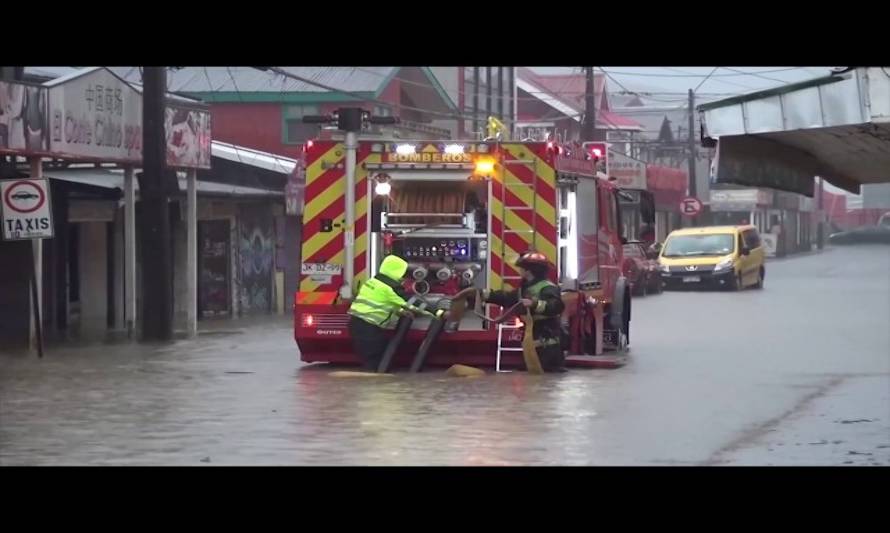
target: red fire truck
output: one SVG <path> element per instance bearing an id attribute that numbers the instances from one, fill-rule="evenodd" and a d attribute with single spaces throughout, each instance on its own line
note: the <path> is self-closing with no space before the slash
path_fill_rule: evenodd
<path id="1" fill-rule="evenodd" d="M 620 365 L 629 337 L 631 303 L 629 287 L 621 272 L 623 242 L 617 188 L 608 180 L 602 166 L 606 143 L 568 144 L 549 142 L 356 140 L 347 136 L 346 142 L 319 139 L 305 146 L 306 183 L 303 220 L 301 281 L 294 305 L 295 337 L 302 361 L 358 364 L 347 327 L 349 302 L 363 282 L 374 275 L 384 256 L 395 253 L 409 262 L 406 291 L 431 309 L 447 308 L 453 295 L 465 287 L 499 289 L 519 286 L 520 278 L 513 265 L 518 255 L 532 248 L 550 259 L 552 280 L 561 286 L 566 307 L 563 319 L 568 366 L 611 366 Z M 482 314 L 466 314 L 456 330 L 443 332 L 427 356 L 427 364 L 443 367 L 457 363 L 493 367 L 498 351 L 498 326 L 491 319 L 505 311 L 490 305 Z M 395 356 L 395 366 L 408 365 L 424 337 L 430 320 L 417 318 Z M 504 352 L 501 365 L 521 365 L 520 352 Z M 504 343 L 519 343 L 522 332 L 514 329 L 504 334 Z"/>

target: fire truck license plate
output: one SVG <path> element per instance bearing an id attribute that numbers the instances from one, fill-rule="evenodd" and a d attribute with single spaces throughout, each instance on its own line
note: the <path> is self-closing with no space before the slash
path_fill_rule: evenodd
<path id="1" fill-rule="evenodd" d="M 304 275 L 341 275 L 341 265 L 337 264 L 307 263 L 302 263 L 301 272 Z"/>
<path id="2" fill-rule="evenodd" d="M 683 283 L 696 282 L 700 282 L 701 280 L 700 276 L 687 276 L 683 277 Z"/>

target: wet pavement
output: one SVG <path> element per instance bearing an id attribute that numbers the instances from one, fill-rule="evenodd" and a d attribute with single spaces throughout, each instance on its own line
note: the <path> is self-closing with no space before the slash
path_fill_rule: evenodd
<path id="1" fill-rule="evenodd" d="M 631 363 L 618 370 L 575 370 L 563 375 L 490 374 L 478 379 L 449 378 L 443 372 L 362 379 L 333 379 L 329 367 L 299 363 L 288 318 L 210 324 L 199 338 L 163 345 L 115 344 L 54 348 L 44 358 L 0 353 L 0 465 L 616 465 L 777 464 L 890 465 L 890 246 L 833 248 L 825 253 L 768 262 L 765 290 L 738 292 L 672 292 L 634 300 Z"/>

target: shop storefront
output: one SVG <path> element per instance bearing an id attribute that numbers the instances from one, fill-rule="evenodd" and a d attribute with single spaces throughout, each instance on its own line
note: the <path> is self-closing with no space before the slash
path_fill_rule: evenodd
<path id="1" fill-rule="evenodd" d="M 669 233 L 675 229 L 682 227 L 683 222 L 680 212 L 680 204 L 686 194 L 688 179 L 687 173 L 680 169 L 651 164 L 646 166 L 646 174 L 647 188 L 654 198 L 655 210 L 655 242 L 663 242 Z"/>
<path id="2" fill-rule="evenodd" d="M 142 88 L 123 80 L 104 67 L 83 68 L 35 87 L 1 81 L 0 94 L 14 96 L 13 108 L 22 107 L 12 115 L 23 117 L 27 121 L 6 124 L 6 113 L 1 113 L 0 153 L 29 158 L 29 165 L 15 166 L 0 178 L 47 178 L 50 188 L 55 229 L 53 238 L 44 239 L 34 248 L 39 270 L 37 292 L 42 306 L 41 320 L 45 337 L 62 340 L 72 336 L 102 336 L 115 330 L 132 332 L 139 318 L 137 237 L 139 228 L 137 171 L 142 164 Z M 208 107 L 190 98 L 167 95 L 165 106 L 166 166 L 194 179 L 196 170 L 210 168 L 210 115 Z M 9 327 L 0 327 L 0 341 L 9 346 L 21 345 L 36 329 L 26 323 L 31 314 L 29 301 L 29 277 L 18 276 L 0 294 L 0 307 L 18 320 L 0 320 Z M 26 263 L 29 248 L 5 242 L 0 245 L 0 263 Z M 183 287 L 174 297 L 184 300 L 191 291 Z M 185 222 L 185 208 L 170 211 Z M 185 177 L 179 183 L 183 198 L 187 189 Z M 177 266 L 177 274 L 188 270 L 185 263 Z"/>

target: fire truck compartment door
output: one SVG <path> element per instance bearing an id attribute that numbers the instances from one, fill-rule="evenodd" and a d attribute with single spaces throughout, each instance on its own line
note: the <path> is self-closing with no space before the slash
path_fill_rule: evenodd
<path id="1" fill-rule="evenodd" d="M 598 204 L 597 185 L 595 180 L 581 178 L 578 182 L 575 198 L 576 204 L 572 210 L 576 217 L 575 223 L 578 249 L 578 280 L 580 284 L 599 282 L 598 247 L 598 213 L 597 208 Z"/>

